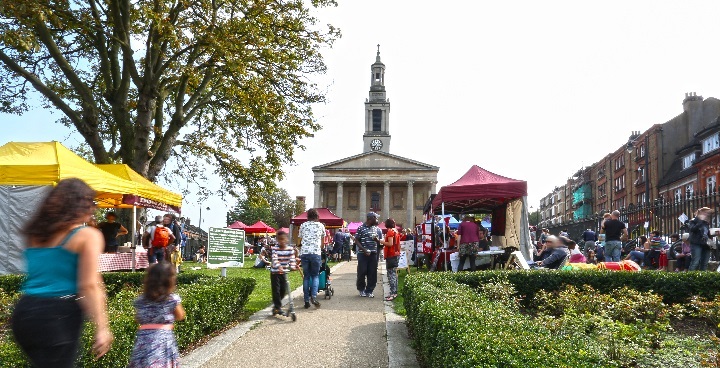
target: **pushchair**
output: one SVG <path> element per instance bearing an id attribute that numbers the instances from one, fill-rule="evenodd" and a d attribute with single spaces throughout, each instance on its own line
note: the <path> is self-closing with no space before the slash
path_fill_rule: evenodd
<path id="1" fill-rule="evenodd" d="M 328 256 L 326 252 L 322 252 L 321 257 L 322 261 L 320 269 L 318 290 L 324 290 L 324 299 L 330 299 L 334 294 L 334 290 L 331 285 L 330 278 L 330 269 L 328 265 Z"/>

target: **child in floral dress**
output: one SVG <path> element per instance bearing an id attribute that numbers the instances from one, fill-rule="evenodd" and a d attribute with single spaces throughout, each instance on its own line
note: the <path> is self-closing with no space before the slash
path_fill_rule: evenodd
<path id="1" fill-rule="evenodd" d="M 180 297 L 174 293 L 176 281 L 175 267 L 171 263 L 165 262 L 160 262 L 149 267 L 145 277 L 143 294 L 134 301 L 136 312 L 136 321 L 140 324 L 135 341 L 128 368 L 170 368 L 179 367 L 179 352 L 173 330 L 173 323 L 185 319 L 185 312 L 182 306 Z"/>

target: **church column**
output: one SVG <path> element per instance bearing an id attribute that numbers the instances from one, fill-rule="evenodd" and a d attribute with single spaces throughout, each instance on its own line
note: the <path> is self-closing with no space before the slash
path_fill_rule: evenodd
<path id="1" fill-rule="evenodd" d="M 343 182 L 339 181 L 338 183 L 337 181 L 337 188 L 336 195 L 337 193 L 336 202 L 336 210 L 335 214 L 342 219 L 343 215 L 343 186 Z"/>
<path id="2" fill-rule="evenodd" d="M 406 201 L 407 211 L 407 220 L 405 228 L 411 228 L 414 223 L 414 190 L 413 186 L 415 181 L 409 180 L 407 182 L 407 197 Z"/>
<path id="3" fill-rule="evenodd" d="M 385 181 L 384 184 L 384 196 L 383 211 L 386 211 L 386 215 L 382 216 L 386 219 L 391 217 L 390 214 L 390 181 Z"/>
<path id="4" fill-rule="evenodd" d="M 314 204 L 313 208 L 319 208 L 321 205 L 321 197 L 320 182 L 318 181 L 314 181 Z"/>
<path id="5" fill-rule="evenodd" d="M 367 183 L 364 180 L 360 182 L 360 196 L 359 200 L 360 218 L 355 220 L 358 220 L 364 222 L 365 220 L 365 216 L 368 211 L 367 210 L 367 196 L 366 187 Z"/>
<path id="6" fill-rule="evenodd" d="M 438 182 L 436 181 L 432 181 L 431 184 L 431 192 L 432 194 L 436 194 L 437 193 L 436 186 Z"/>

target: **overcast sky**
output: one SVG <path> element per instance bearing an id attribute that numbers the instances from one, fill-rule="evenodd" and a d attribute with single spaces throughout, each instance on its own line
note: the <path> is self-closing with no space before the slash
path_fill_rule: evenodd
<path id="1" fill-rule="evenodd" d="M 720 97 L 720 50 L 716 44 L 720 31 L 720 1 L 453 1 L 420 1 L 338 0 L 340 6 L 318 12 L 321 21 L 341 28 L 344 37 L 325 53 L 329 73 L 315 79 L 327 91 L 329 102 L 315 109 L 322 130 L 304 142 L 308 150 L 296 154 L 297 166 L 287 167 L 288 177 L 281 185 L 293 195 L 306 195 L 311 206 L 313 198 L 312 167 L 362 152 L 364 102 L 368 95 L 370 66 L 374 61 L 377 44 L 381 44 L 381 57 L 386 66 L 386 84 L 390 107 L 391 153 L 440 167 L 438 188 L 457 180 L 473 163 L 502 175 L 528 181 L 530 204 L 537 208 L 539 199 L 583 166 L 590 165 L 626 143 L 631 132 L 662 123 L 681 113 L 684 92 L 694 92 L 705 97 Z M 0 145 L 8 141 L 31 141 L 60 140 L 73 147 L 79 141 L 70 131 L 53 123 L 58 117 L 37 109 L 21 117 L 0 115 Z M 224 225 L 227 204 L 213 197 L 201 206 L 212 209 L 203 213 L 203 227 Z M 185 215 L 197 218 L 199 206 L 191 195 L 182 208 Z"/>

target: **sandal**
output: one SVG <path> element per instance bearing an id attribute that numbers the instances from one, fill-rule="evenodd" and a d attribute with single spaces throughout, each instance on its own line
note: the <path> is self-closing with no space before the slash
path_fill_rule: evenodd
<path id="1" fill-rule="evenodd" d="M 396 296 L 394 295 L 390 295 L 384 298 L 386 299 L 383 300 L 388 301 L 392 301 L 394 300 Z"/>

